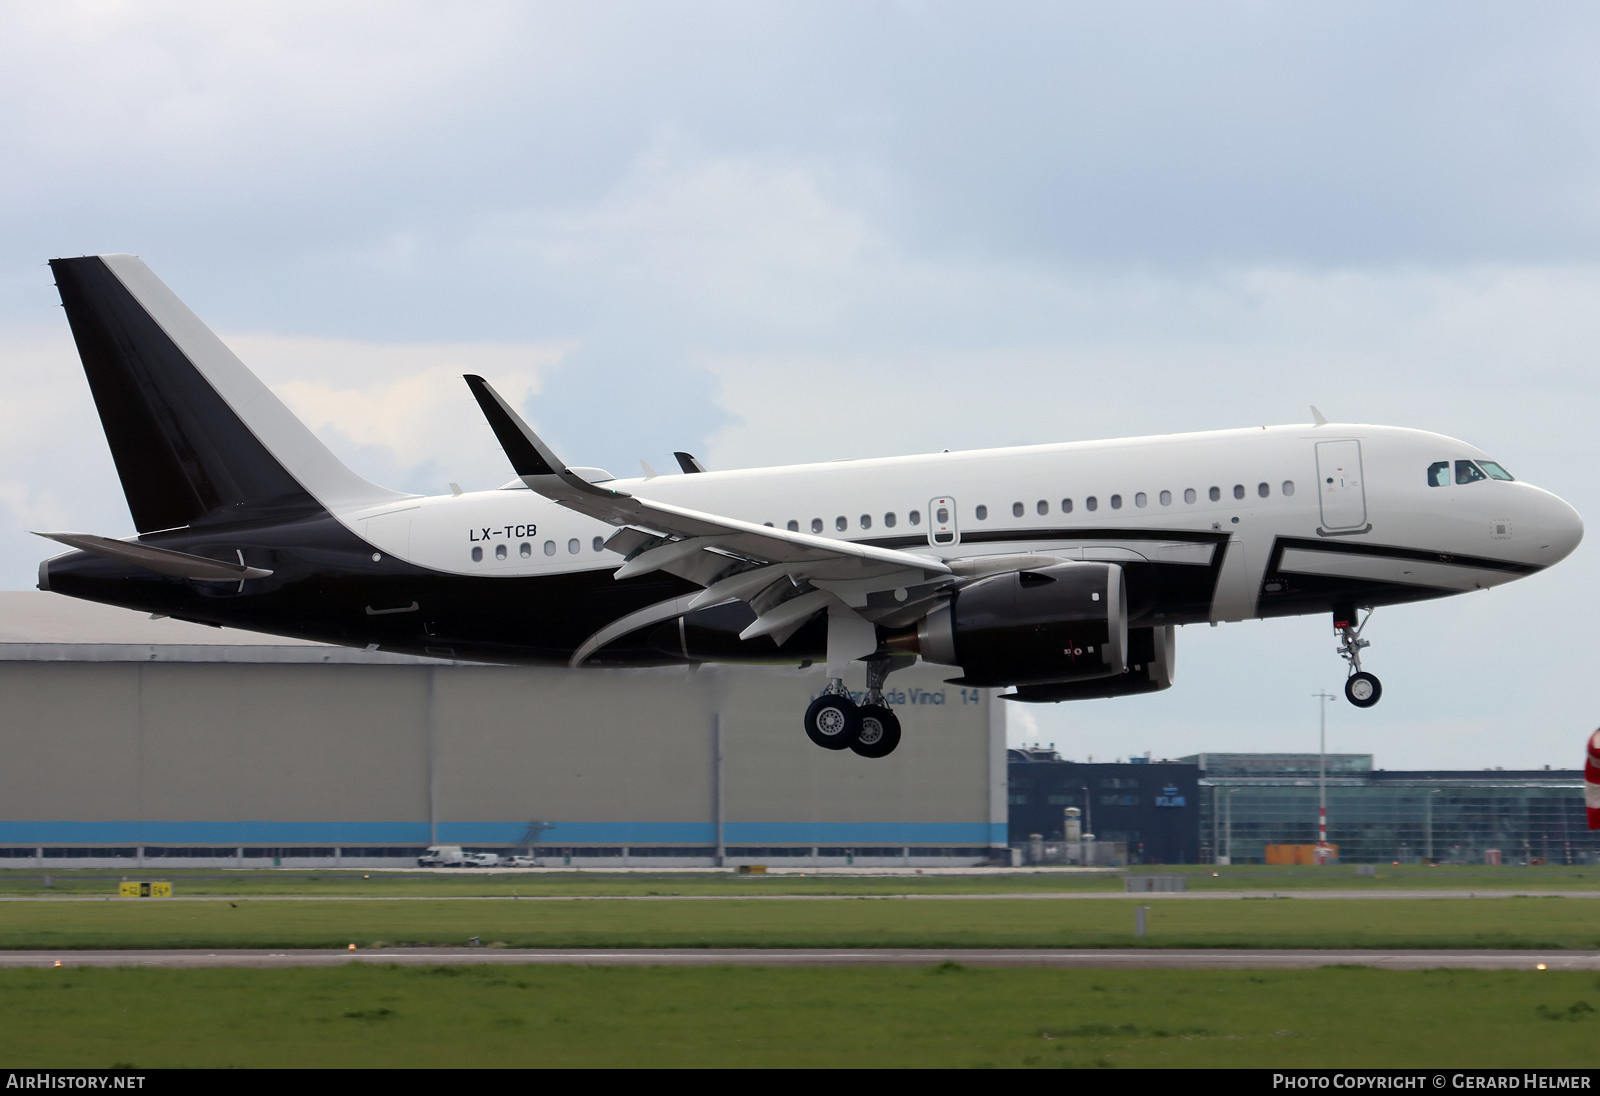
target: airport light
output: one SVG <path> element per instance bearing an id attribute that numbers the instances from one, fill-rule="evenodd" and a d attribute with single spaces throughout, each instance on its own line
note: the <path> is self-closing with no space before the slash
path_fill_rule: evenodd
<path id="1" fill-rule="evenodd" d="M 1315 853 L 1315 859 L 1318 866 L 1327 863 L 1330 858 L 1330 847 L 1327 841 L 1326 822 L 1326 704 L 1335 698 L 1324 691 L 1320 691 L 1312 696 L 1319 699 L 1319 803 L 1318 838 Z"/>

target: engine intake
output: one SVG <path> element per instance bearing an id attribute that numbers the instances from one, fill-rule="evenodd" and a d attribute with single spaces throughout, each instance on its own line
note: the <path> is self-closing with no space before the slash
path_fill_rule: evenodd
<path id="1" fill-rule="evenodd" d="M 919 650 L 927 661 L 960 667 L 965 675 L 953 683 L 983 687 L 1085 681 L 1123 673 L 1127 666 L 1128 635 L 1126 594 L 1121 567 L 1113 563 L 1067 562 L 1055 566 L 1012 572 L 982 579 L 958 590 L 947 605 L 928 615 L 918 628 Z"/>

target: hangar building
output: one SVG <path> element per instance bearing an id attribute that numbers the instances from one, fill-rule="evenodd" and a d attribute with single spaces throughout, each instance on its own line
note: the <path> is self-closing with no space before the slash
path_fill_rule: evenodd
<path id="1" fill-rule="evenodd" d="M 814 747 L 800 730 L 800 712 L 825 683 L 819 670 L 725 666 L 617 671 L 503 667 L 414 658 L 214 629 L 36 592 L 6 592 L 0 603 L 0 866 L 118 866 L 136 862 L 213 866 L 261 864 L 267 858 L 299 864 L 399 865 L 435 842 L 503 851 L 529 849 L 548 863 L 700 866 L 791 858 L 790 863 L 971 864 L 1003 856 L 1007 841 L 1005 724 L 994 695 L 943 684 L 948 671 L 919 665 L 888 681 L 906 736 L 893 756 L 875 761 Z"/>

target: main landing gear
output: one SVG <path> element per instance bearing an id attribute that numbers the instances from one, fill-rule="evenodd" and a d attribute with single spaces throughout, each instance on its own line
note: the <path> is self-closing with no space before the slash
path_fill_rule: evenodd
<path id="1" fill-rule="evenodd" d="M 1370 641 L 1360 637 L 1372 614 L 1372 610 L 1368 608 L 1358 627 L 1352 627 L 1350 621 L 1354 614 L 1335 612 L 1335 626 L 1340 636 L 1340 646 L 1337 653 L 1350 665 L 1345 690 L 1346 699 L 1353 705 L 1365 709 L 1376 704 L 1382 696 L 1382 684 L 1375 675 L 1361 670 L 1360 651 L 1370 645 Z"/>
<path id="2" fill-rule="evenodd" d="M 863 757 L 880 758 L 891 754 L 902 739 L 899 719 L 883 700 L 882 687 L 888 674 L 913 660 L 902 656 L 885 656 L 867 659 L 867 691 L 860 705 L 855 702 L 839 677 L 831 679 L 823 692 L 807 709 L 804 719 L 805 734 L 816 744 L 830 750 L 848 749 Z"/>

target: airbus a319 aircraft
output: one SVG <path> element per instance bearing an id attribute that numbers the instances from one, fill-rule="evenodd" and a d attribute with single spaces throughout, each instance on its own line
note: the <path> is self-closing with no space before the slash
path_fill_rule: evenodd
<path id="1" fill-rule="evenodd" d="M 1150 693 L 1173 683 L 1175 626 L 1313 613 L 1330 614 L 1348 670 L 1346 697 L 1362 708 L 1380 699 L 1379 680 L 1361 666 L 1371 608 L 1497 586 L 1548 567 L 1571 553 L 1583 537 L 1580 516 L 1559 497 L 1514 477 L 1473 445 L 1421 430 L 1324 422 L 1296 425 L 721 471 L 678 453 L 682 474 L 626 479 L 562 462 L 482 377 L 464 378 L 519 477 L 500 489 L 425 497 L 384 490 L 347 469 L 135 256 L 103 255 L 50 263 L 138 533 L 131 539 L 45 532 L 75 550 L 40 564 L 39 588 L 186 620 L 389 651 L 492 662 L 614 666 L 719 661 L 826 663 L 828 686 L 804 714 L 804 730 L 819 746 L 882 758 L 899 744 L 902 728 L 881 692 L 887 674 L 918 659 L 954 668 L 953 683 L 1011 689 L 1010 700 L 1044 702 Z M 864 667 L 864 694 L 846 686 Z"/>

